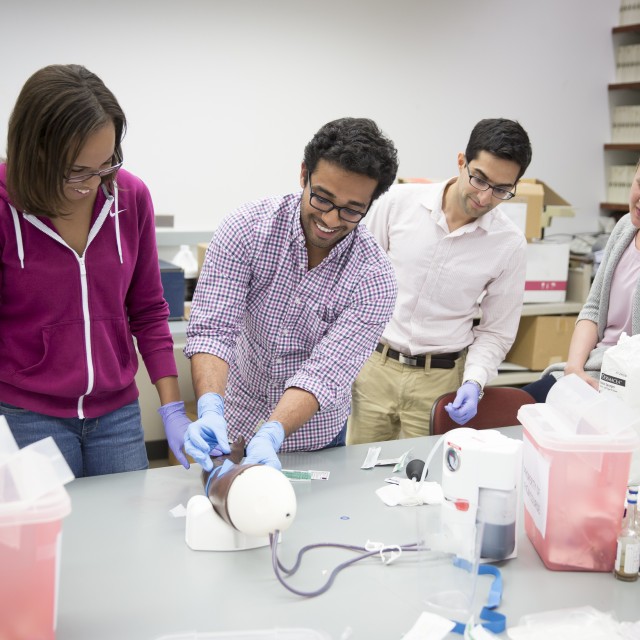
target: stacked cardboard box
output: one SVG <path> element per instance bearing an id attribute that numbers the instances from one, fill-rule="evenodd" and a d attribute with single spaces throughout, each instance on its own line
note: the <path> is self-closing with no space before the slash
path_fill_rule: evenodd
<path id="1" fill-rule="evenodd" d="M 507 362 L 519 365 L 534 371 L 541 371 L 551 364 L 566 362 L 570 343 L 577 315 L 563 316 L 545 315 L 547 316 L 522 316 L 516 338 L 512 347 L 505 359 Z"/>
<path id="2" fill-rule="evenodd" d="M 508 201 L 501 203 L 500 207 L 520 226 L 529 241 L 541 238 L 544 229 L 550 225 L 553 217 L 573 217 L 575 212 L 571 205 L 548 185 L 543 181 L 533 178 L 528 179 L 524 178 L 518 183 L 515 197 Z"/>

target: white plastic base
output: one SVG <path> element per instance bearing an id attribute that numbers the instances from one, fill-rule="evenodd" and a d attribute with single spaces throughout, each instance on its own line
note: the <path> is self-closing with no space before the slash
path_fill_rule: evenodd
<path id="1" fill-rule="evenodd" d="M 217 514 L 208 498 L 203 495 L 197 495 L 190 498 L 187 507 L 185 539 L 188 546 L 193 550 L 214 551 L 223 551 L 251 549 L 270 545 L 269 536 L 250 536 L 242 533 L 232 527 Z"/>

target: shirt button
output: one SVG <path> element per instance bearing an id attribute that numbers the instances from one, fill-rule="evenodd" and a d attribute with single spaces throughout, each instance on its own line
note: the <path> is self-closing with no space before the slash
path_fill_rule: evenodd
<path id="1" fill-rule="evenodd" d="M 301 303 L 301 299 L 298 297 L 296 297 L 294 301 L 294 302 L 296 305 L 300 305 Z"/>
<path id="2" fill-rule="evenodd" d="M 289 334 L 289 330 L 287 329 L 283 329 L 282 331 L 282 335 L 284 336 L 288 336 Z"/>

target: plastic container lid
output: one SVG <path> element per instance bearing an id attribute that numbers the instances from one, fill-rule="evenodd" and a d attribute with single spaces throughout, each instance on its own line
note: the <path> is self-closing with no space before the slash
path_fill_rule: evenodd
<path id="1" fill-rule="evenodd" d="M 19 449 L 4 417 L 0 415 L 0 527 L 46 522 L 60 519 L 70 513 L 71 509 L 70 497 L 63 486 L 75 477 L 52 437 L 49 437 Z"/>
<path id="2" fill-rule="evenodd" d="M 6 503 L 0 503 L 0 527 L 33 524 L 48 522 L 59 520 L 71 513 L 71 500 L 65 488 L 61 486 L 33 501 L 17 501 Z"/>
<path id="3" fill-rule="evenodd" d="M 640 446 L 640 437 L 632 426 L 625 426 L 610 432 L 605 429 L 596 433 L 580 433 L 572 430 L 563 423 L 565 417 L 551 406 L 540 403 L 536 404 L 523 405 L 518 412 L 518 419 L 538 444 L 548 449 L 563 451 L 604 452 L 631 452 Z"/>
<path id="4" fill-rule="evenodd" d="M 564 376 L 551 388 L 546 403 L 523 405 L 518 412 L 518 419 L 539 445 L 549 449 L 565 451 L 630 452 L 640 446 L 640 415 L 615 395 L 607 393 L 600 393 L 575 374 Z"/>

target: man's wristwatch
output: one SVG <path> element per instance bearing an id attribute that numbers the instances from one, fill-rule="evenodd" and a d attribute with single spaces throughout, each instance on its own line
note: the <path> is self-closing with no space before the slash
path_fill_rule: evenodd
<path id="1" fill-rule="evenodd" d="M 463 384 L 467 383 L 471 383 L 477 386 L 479 392 L 478 399 L 479 400 L 483 398 L 484 392 L 482 385 L 477 381 L 472 379 L 468 379 L 463 382 Z"/>

